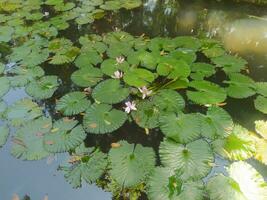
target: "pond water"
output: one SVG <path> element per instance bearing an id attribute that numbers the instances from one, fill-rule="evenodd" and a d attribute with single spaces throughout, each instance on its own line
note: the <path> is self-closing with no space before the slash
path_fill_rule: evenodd
<path id="1" fill-rule="evenodd" d="M 146 0 L 143 7 L 130 11 L 123 11 L 110 16 L 110 20 L 102 19 L 94 23 L 93 30 L 99 33 L 107 32 L 116 29 L 120 29 L 135 35 L 140 35 L 144 34 L 151 37 L 160 36 L 165 36 L 172 37 L 180 35 L 195 35 L 216 38 L 222 41 L 226 48 L 234 54 L 238 54 L 245 58 L 249 63 L 249 69 L 251 77 L 257 81 L 267 81 L 267 7 L 243 3 L 236 4 L 231 1 L 212 1 L 204 0 L 200 1 L 184 0 L 179 1 L 171 0 Z M 49 163 L 45 160 L 31 162 L 27 161 L 21 161 L 10 156 L 9 152 L 11 144 L 11 138 L 0 152 L 0 200 L 11 200 L 12 194 L 29 195 L 33 200 L 41 199 L 47 194 L 51 200 L 55 199 L 74 200 L 72 199 L 83 200 L 87 199 L 98 200 L 112 199 L 112 195 L 104 191 L 93 185 L 89 186 L 86 184 L 80 189 L 74 189 L 66 182 L 62 173 L 57 171 L 58 165 L 67 158 L 65 154 L 59 155 Z M 95 141 L 87 138 L 88 144 L 93 143 L 100 143 L 104 151 L 109 148 L 110 143 L 118 141 L 122 138 L 126 139 L 130 142 L 138 142 L 146 146 L 152 146 L 157 149 L 162 138 L 162 134 L 156 132 L 152 135 L 146 137 L 142 128 L 132 127 L 125 125 L 116 136 L 110 136 L 107 138 L 100 137 Z M 267 119 L 265 115 L 255 111 L 252 98 L 246 100 L 242 101 L 231 99 L 227 102 L 226 109 L 237 122 L 249 129 L 254 130 L 254 120 Z M 46 74 L 56 74 L 60 76 L 64 83 L 64 91 L 68 91 L 70 86 L 70 75 L 73 71 L 73 68 L 68 70 L 60 68 L 57 69 L 53 66 L 48 66 Z M 25 92 L 22 90 L 12 90 L 5 96 L 4 100 L 10 105 L 17 100 L 26 96 Z M 70 29 L 63 32 L 65 36 L 74 40 L 78 37 Z M 255 165 L 265 176 L 267 176 L 267 169 L 259 165 Z M 45 102 L 47 108 L 49 112 L 53 109 L 49 102 Z M 80 30 L 83 33 L 92 31 L 87 27 Z M 137 132 L 133 135 L 129 133 Z"/>

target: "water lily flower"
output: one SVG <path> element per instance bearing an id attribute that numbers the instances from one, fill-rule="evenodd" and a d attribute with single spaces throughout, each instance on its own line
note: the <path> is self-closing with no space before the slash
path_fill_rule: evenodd
<path id="1" fill-rule="evenodd" d="M 152 90 L 148 90 L 146 86 L 144 86 L 140 88 L 137 89 L 142 93 L 142 99 L 144 99 L 152 93 Z"/>
<path id="2" fill-rule="evenodd" d="M 44 16 L 49 16 L 49 12 L 44 12 Z"/>
<path id="3" fill-rule="evenodd" d="M 122 56 L 118 56 L 120 57 L 116 57 L 116 60 L 117 64 L 122 64 L 125 60 L 126 59 Z"/>
<path id="4" fill-rule="evenodd" d="M 132 109 L 133 110 L 137 110 L 135 102 L 126 101 L 128 102 L 125 103 L 126 107 L 124 107 L 124 109 L 126 113 L 130 113 Z"/>
<path id="5" fill-rule="evenodd" d="M 115 71 L 113 76 L 111 76 L 112 78 L 119 79 L 123 77 L 123 73 L 119 71 Z"/>

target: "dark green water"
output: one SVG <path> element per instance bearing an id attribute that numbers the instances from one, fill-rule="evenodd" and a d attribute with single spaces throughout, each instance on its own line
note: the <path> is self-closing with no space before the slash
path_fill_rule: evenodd
<path id="1" fill-rule="evenodd" d="M 170 37 L 180 35 L 194 35 L 218 38 L 224 42 L 226 47 L 234 53 L 238 53 L 249 61 L 249 68 L 251 76 L 254 80 L 261 81 L 267 81 L 267 54 L 266 21 L 264 16 L 267 15 L 267 7 L 253 5 L 244 3 L 240 4 L 234 4 L 229 1 L 220 2 L 212 1 L 179 1 L 147 0 L 142 8 L 137 9 L 133 11 L 125 11 L 108 16 L 108 19 L 97 21 L 92 28 L 86 26 L 80 30 L 82 33 L 93 32 L 101 33 L 119 29 L 138 35 L 144 34 L 151 37 L 158 36 Z M 49 200 L 59 199 L 70 200 L 76 199 L 79 200 L 99 200 L 112 199 L 111 194 L 105 192 L 95 186 L 89 186 L 86 184 L 80 189 L 72 189 L 70 185 L 66 182 L 62 174 L 56 170 L 58 166 L 66 157 L 64 154 L 60 155 L 48 165 L 47 160 L 30 162 L 18 160 L 9 155 L 10 144 L 10 140 L 7 145 L 0 151 L 0 200 L 7 200 L 11 199 L 13 193 L 18 193 L 21 197 L 27 194 L 34 200 L 41 199 L 48 193 Z M 130 143 L 135 142 L 141 143 L 146 146 L 151 146 L 157 148 L 162 138 L 161 134 L 156 132 L 145 137 L 144 130 L 127 125 L 118 131 L 114 136 L 105 137 L 100 137 L 95 139 L 87 138 L 88 145 L 92 146 L 97 143 L 102 147 L 104 151 L 108 149 L 111 142 L 115 142 L 123 138 L 128 140 Z M 267 117 L 255 111 L 252 98 L 244 101 L 230 99 L 225 107 L 237 122 L 251 130 L 253 130 L 255 120 Z M 70 87 L 69 75 L 71 74 L 72 69 L 48 67 L 47 74 L 59 74 L 64 82 L 63 91 L 68 91 Z M 23 90 L 13 90 L 5 97 L 5 101 L 10 104 L 17 100 L 26 96 Z M 66 36 L 74 41 L 79 37 L 70 29 L 62 33 Z M 48 112 L 52 109 L 52 105 L 49 101 L 45 102 Z M 267 169 L 262 168 L 261 172 L 265 175 L 264 173 Z"/>

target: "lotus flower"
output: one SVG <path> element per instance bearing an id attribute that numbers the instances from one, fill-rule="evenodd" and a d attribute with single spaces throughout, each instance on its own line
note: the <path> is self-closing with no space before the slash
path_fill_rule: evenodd
<path id="1" fill-rule="evenodd" d="M 125 60 L 126 59 L 122 56 L 118 56 L 120 57 L 116 57 L 116 60 L 117 64 L 122 64 Z"/>
<path id="2" fill-rule="evenodd" d="M 152 90 L 148 90 L 146 86 L 144 86 L 140 88 L 137 89 L 142 93 L 142 99 L 144 99 L 152 93 Z"/>
<path id="3" fill-rule="evenodd" d="M 137 110 L 135 102 L 126 101 L 128 102 L 125 103 L 126 107 L 124 107 L 124 109 L 126 113 L 130 113 L 132 109 L 133 110 Z"/>
<path id="4" fill-rule="evenodd" d="M 119 71 L 115 71 L 113 76 L 111 76 L 112 78 L 119 79 L 123 77 L 123 73 Z"/>

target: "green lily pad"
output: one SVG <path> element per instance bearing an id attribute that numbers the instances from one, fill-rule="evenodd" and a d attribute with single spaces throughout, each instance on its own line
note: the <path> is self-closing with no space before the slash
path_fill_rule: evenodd
<path id="1" fill-rule="evenodd" d="M 161 167 L 157 167 L 153 172 L 148 181 L 148 189 L 147 194 L 149 199 L 158 200 L 184 200 L 182 199 L 191 200 L 203 200 L 204 198 L 204 187 L 202 182 L 200 181 L 195 182 L 189 181 L 183 182 L 178 178 L 177 178 L 172 174 L 174 174 L 171 169 Z"/>
<path id="2" fill-rule="evenodd" d="M 136 123 L 141 127 L 150 129 L 155 128 L 159 126 L 159 117 L 160 115 L 159 108 L 156 106 L 154 101 L 152 101 L 146 100 L 148 101 L 143 101 L 138 104 L 137 105 L 137 110 L 132 112 L 132 116 Z"/>
<path id="3" fill-rule="evenodd" d="M 214 139 L 218 137 L 225 137 L 229 135 L 233 129 L 234 125 L 233 121 L 230 115 L 223 109 L 219 107 L 213 106 L 208 109 L 206 116 L 203 116 L 203 120 L 201 125 L 201 129 L 202 135 L 203 136 L 210 139 Z"/>
<path id="4" fill-rule="evenodd" d="M 185 61 L 181 60 L 174 59 L 170 57 L 164 57 L 160 59 L 157 69 L 157 73 L 162 76 L 167 76 L 167 78 L 171 79 L 184 78 L 188 77 L 190 73 L 190 67 Z"/>
<path id="5" fill-rule="evenodd" d="M 120 146 L 117 148 L 112 148 L 109 153 L 109 157 L 111 162 L 111 168 L 110 173 L 111 177 L 123 187 L 131 187 L 141 183 L 145 181 L 151 171 L 154 167 L 155 163 L 155 155 L 152 148 L 144 147 L 139 144 L 135 145 L 133 144 L 129 144 L 125 141 L 119 142 Z"/>
<path id="6" fill-rule="evenodd" d="M 197 59 L 197 57 L 195 53 L 194 50 L 190 49 L 185 49 L 181 48 L 170 52 L 168 56 L 169 56 L 173 58 L 178 60 L 182 60 L 186 62 L 189 66 L 190 65 Z"/>
<path id="7" fill-rule="evenodd" d="M 122 101 L 128 97 L 129 93 L 130 92 L 128 88 L 126 88 L 121 85 L 119 80 L 110 79 L 106 79 L 108 80 L 103 81 L 97 85 L 94 89 L 92 93 L 92 97 L 94 98 L 96 102 L 113 104 L 118 103 Z"/>
<path id="8" fill-rule="evenodd" d="M 0 33 L 0 42 L 9 42 L 12 38 L 12 34 L 14 33 L 14 29 L 10 26 L 1 26 Z"/>
<path id="9" fill-rule="evenodd" d="M 168 89 L 162 89 L 164 90 L 160 90 L 154 97 L 153 95 L 153 100 L 154 104 L 158 106 L 159 109 L 165 112 L 175 112 L 183 110 L 185 106 L 185 102 L 183 98 L 179 93 L 174 90 Z"/>
<path id="10" fill-rule="evenodd" d="M 125 61 L 122 63 L 117 63 L 115 59 L 106 59 L 108 60 L 104 60 L 101 64 L 101 71 L 105 74 L 109 76 L 114 76 L 114 73 L 117 71 L 126 72 L 129 68 L 129 64 Z"/>
<path id="11" fill-rule="evenodd" d="M 82 179 L 83 180 L 90 184 L 96 181 L 105 172 L 107 165 L 107 155 L 99 151 L 95 151 L 94 153 L 90 154 L 87 160 L 76 163 L 73 165 L 69 167 L 60 167 L 61 170 L 64 171 L 64 175 L 67 181 L 75 188 L 81 187 L 82 183 Z"/>
<path id="12" fill-rule="evenodd" d="M 57 89 L 59 85 L 58 79 L 57 76 L 45 76 L 37 80 L 33 81 L 29 83 L 26 87 L 25 91 L 31 96 L 37 99 L 47 99 L 51 97 Z"/>
<path id="13" fill-rule="evenodd" d="M 233 129 L 231 134 L 224 139 L 219 139 L 215 140 L 212 144 L 214 151 L 221 155 L 225 158 L 227 158 L 231 160 L 243 160 L 251 158 L 255 153 L 256 149 L 255 145 L 256 141 L 253 135 L 250 134 L 248 130 L 244 128 L 239 125 L 235 125 L 234 129 Z"/>
<path id="14" fill-rule="evenodd" d="M 213 58 L 211 59 L 213 63 L 217 65 L 218 67 L 222 67 L 223 69 L 226 73 L 239 72 L 243 69 L 245 69 L 246 65 L 247 65 L 247 61 L 245 60 L 244 59 L 229 55 L 221 55 L 223 56 Z"/>
<path id="15" fill-rule="evenodd" d="M 256 89 L 257 93 L 265 97 L 267 97 L 267 82 L 257 82 L 255 83 L 256 85 Z"/>
<path id="16" fill-rule="evenodd" d="M 4 146 L 7 141 L 9 134 L 9 127 L 7 125 L 4 125 L 0 126 L 0 148 Z"/>
<path id="17" fill-rule="evenodd" d="M 170 140 L 164 140 L 160 145 L 160 157 L 161 161 L 164 166 L 169 168 L 178 172 L 182 180 L 198 180 L 208 175 L 212 167 L 212 163 L 214 162 L 214 158 L 212 150 L 209 144 L 205 140 L 200 139 L 185 145 L 174 142 Z"/>
<path id="18" fill-rule="evenodd" d="M 212 200 L 256 200 L 254 199 L 261 200 L 265 200 L 267 196 L 267 185 L 263 178 L 253 167 L 248 164 L 244 162 L 240 161 L 241 162 L 236 162 L 230 165 L 228 169 L 229 177 L 223 176 L 225 175 L 220 174 L 214 177 L 208 182 L 207 186 L 207 190 L 211 199 Z M 218 188 L 223 188 L 223 190 L 218 190 Z"/>
<path id="19" fill-rule="evenodd" d="M 255 108 L 261 112 L 265 114 L 267 114 L 267 97 L 264 97 L 259 95 L 254 101 Z"/>
<path id="20" fill-rule="evenodd" d="M 160 128 L 163 133 L 166 137 L 170 138 L 180 143 L 187 143 L 195 140 L 199 138 L 201 133 L 201 122 L 199 117 L 198 114 L 178 114 L 170 113 L 160 117 Z"/>
<path id="21" fill-rule="evenodd" d="M 148 85 L 148 84 L 153 82 L 155 78 L 155 75 L 151 72 L 145 69 L 137 68 L 135 68 L 126 72 L 123 78 L 125 82 L 131 86 L 140 87 L 142 87 Z"/>
<path id="22" fill-rule="evenodd" d="M 81 87 L 90 87 L 95 85 L 100 81 L 103 79 L 103 74 L 100 69 L 91 67 L 87 67 L 89 68 L 83 68 L 74 72 L 71 76 L 71 80 L 77 85 Z"/>
<path id="23" fill-rule="evenodd" d="M 216 73 L 215 68 L 216 67 L 210 64 L 197 62 L 191 65 L 191 69 L 192 73 L 191 72 L 190 77 L 196 80 L 201 80 L 205 78 L 209 77 Z"/>
<path id="24" fill-rule="evenodd" d="M 247 76 L 245 76 L 241 74 L 236 73 L 232 73 L 228 75 L 230 79 L 229 81 L 224 81 L 224 82 L 229 84 L 229 87 L 227 88 L 226 89 L 228 96 L 235 98 L 246 98 L 255 94 L 256 92 L 255 88 L 256 86 L 253 80 Z"/>
<path id="25" fill-rule="evenodd" d="M 207 104 L 217 104 L 222 102 L 225 101 L 226 97 L 226 93 L 225 90 L 218 85 L 208 81 L 202 80 L 198 81 L 193 81 L 189 83 L 189 87 L 193 88 L 198 91 L 187 91 L 187 95 L 189 99 L 198 104 L 204 105 Z"/>
<path id="26" fill-rule="evenodd" d="M 41 118 L 34 120 L 27 123 L 16 131 L 16 134 L 13 139 L 13 145 L 11 150 L 11 154 L 15 157 L 17 158 L 21 158 L 23 160 L 39 160 L 44 158 L 48 156 L 50 153 L 45 150 L 43 144 L 43 137 L 48 133 L 52 126 L 52 123 L 50 118 Z"/>
<path id="27" fill-rule="evenodd" d="M 124 123 L 126 121 L 127 117 L 126 113 L 116 109 L 113 109 L 111 105 L 105 104 L 93 104 L 86 112 L 86 113 L 83 120 L 83 125 L 86 131 L 90 133 L 97 134 L 101 134 L 110 133 L 121 127 Z"/>
<path id="28" fill-rule="evenodd" d="M 53 125 L 53 129 L 51 129 L 49 133 L 45 135 L 44 140 L 44 146 L 47 151 L 53 153 L 57 153 L 69 151 L 73 149 L 74 149 L 81 144 L 86 137 L 86 134 L 81 125 L 78 125 L 78 121 L 64 118 L 66 119 L 57 120 Z"/>
<path id="29" fill-rule="evenodd" d="M 10 88 L 10 83 L 7 77 L 0 77 L 0 86 L 1 84 L 0 91 L 0 98 L 4 96 L 6 94 L 7 94 Z"/>
<path id="30" fill-rule="evenodd" d="M 24 99 L 22 99 L 14 103 L 13 105 L 9 106 L 6 112 L 6 118 L 11 122 L 9 123 L 13 126 L 20 126 L 24 124 L 25 122 L 34 120 L 35 119 L 43 115 L 41 107 L 30 99 L 26 98 Z"/>
<path id="31" fill-rule="evenodd" d="M 56 105 L 56 109 L 62 111 L 64 115 L 69 116 L 78 114 L 85 111 L 91 104 L 90 99 L 89 101 L 87 97 L 84 93 L 80 92 L 73 92 L 69 93 L 60 98 Z"/>
<path id="32" fill-rule="evenodd" d="M 102 57 L 99 55 L 100 54 L 94 51 L 88 51 L 86 52 L 85 52 L 78 56 L 76 60 L 75 61 L 75 65 L 79 68 L 87 68 L 92 66 L 93 65 L 91 64 L 96 65 L 101 62 L 102 62 Z"/>

